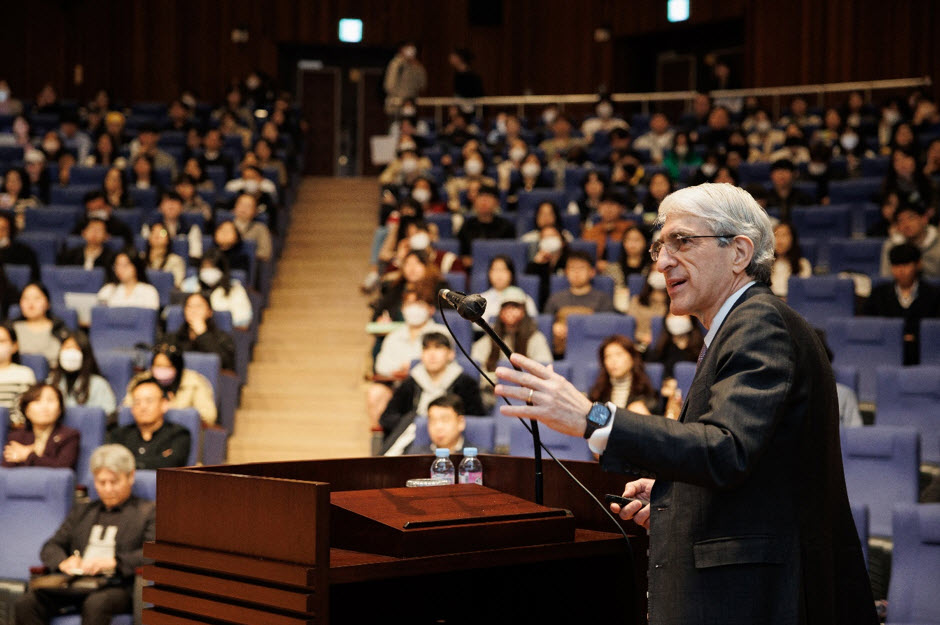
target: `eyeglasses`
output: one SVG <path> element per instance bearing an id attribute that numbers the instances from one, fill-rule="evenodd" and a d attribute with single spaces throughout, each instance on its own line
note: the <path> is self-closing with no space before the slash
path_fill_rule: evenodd
<path id="1" fill-rule="evenodd" d="M 714 238 L 725 239 L 732 238 L 737 235 L 730 234 L 714 235 L 693 235 L 671 234 L 662 239 L 658 240 L 653 243 L 649 249 L 649 252 L 653 262 L 656 262 L 663 247 L 672 255 L 682 251 L 687 251 L 693 239 L 708 238 Z"/>

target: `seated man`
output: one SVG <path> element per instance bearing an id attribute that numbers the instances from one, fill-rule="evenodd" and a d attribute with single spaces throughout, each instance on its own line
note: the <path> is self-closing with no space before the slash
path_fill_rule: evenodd
<path id="1" fill-rule="evenodd" d="M 133 245 L 133 232 L 123 221 L 112 215 L 112 208 L 101 191 L 89 191 L 83 198 L 83 203 L 86 211 L 85 215 L 73 229 L 72 234 L 81 234 L 90 219 L 99 219 L 105 222 L 108 235 L 121 237 L 127 246 Z"/>
<path id="2" fill-rule="evenodd" d="M 431 402 L 428 408 L 428 431 L 431 442 L 429 446 L 419 446 L 413 442 L 405 449 L 405 454 L 434 454 L 437 448 L 448 448 L 453 453 L 462 453 L 463 448 L 475 446 L 472 442 L 468 442 L 464 436 L 466 426 L 463 401 L 453 393 L 438 398 Z"/>
<path id="3" fill-rule="evenodd" d="M 471 415 L 480 415 L 484 414 L 478 382 L 465 373 L 460 365 L 455 362 L 455 353 L 449 336 L 439 332 L 429 332 L 422 337 L 421 362 L 413 367 L 409 375 L 394 392 L 379 421 L 385 434 L 387 443 L 394 442 L 400 433 L 410 425 L 416 415 L 426 415 L 430 402 L 436 398 L 452 393 L 460 397 Z"/>
<path id="4" fill-rule="evenodd" d="M 780 210 L 780 221 L 790 221 L 793 207 L 813 204 L 814 199 L 793 186 L 796 168 L 793 162 L 788 159 L 781 159 L 772 163 L 770 170 L 770 175 L 772 186 L 768 194 L 766 205 L 768 209 L 775 208 Z"/>
<path id="5" fill-rule="evenodd" d="M 256 241 L 256 258 L 261 261 L 270 261 L 273 251 L 272 238 L 269 228 L 263 223 L 255 220 L 258 214 L 257 198 L 249 194 L 243 192 L 235 201 L 233 211 L 233 222 L 238 230 L 243 241 Z"/>
<path id="6" fill-rule="evenodd" d="M 552 328 L 553 350 L 556 359 L 562 358 L 566 347 L 567 331 L 566 317 L 571 314 L 588 314 L 596 312 L 611 312 L 615 311 L 610 295 L 592 287 L 591 282 L 596 273 L 590 257 L 586 252 L 572 251 L 568 255 L 565 267 L 565 274 L 569 283 L 569 288 L 552 294 L 546 302 L 543 312 L 553 315 L 554 320 Z"/>
<path id="7" fill-rule="evenodd" d="M 460 245 L 460 252 L 464 267 L 471 267 L 473 262 L 472 255 L 472 242 L 481 239 L 513 239 L 516 235 L 514 225 L 507 219 L 497 214 L 499 207 L 499 194 L 495 186 L 482 186 L 473 202 L 473 216 L 467 218 L 457 235 Z"/>
<path id="8" fill-rule="evenodd" d="M 133 608 L 133 591 L 135 570 L 144 563 L 142 551 L 144 542 L 155 540 L 154 502 L 136 498 L 131 492 L 135 477 L 134 458 L 126 448 L 120 445 L 105 445 L 96 449 L 89 460 L 99 500 L 76 502 L 66 519 L 55 533 L 43 546 L 40 553 L 41 562 L 52 571 L 70 574 L 81 571 L 81 575 L 107 577 L 107 583 L 99 589 L 83 595 L 70 591 L 66 594 L 54 589 L 32 589 L 16 601 L 14 621 L 20 625 L 45 625 L 64 608 L 80 607 L 83 625 L 108 625 L 113 614 L 130 612 Z"/>
<path id="9" fill-rule="evenodd" d="M 598 213 L 599 219 L 596 224 L 586 229 L 582 234 L 582 239 L 597 242 L 597 269 L 602 272 L 608 264 L 605 258 L 607 242 L 622 242 L 625 232 L 635 223 L 623 217 L 625 205 L 623 198 L 615 193 L 607 192 L 602 197 L 598 206 Z"/>
<path id="10" fill-rule="evenodd" d="M 169 408 L 169 398 L 155 378 L 146 378 L 136 383 L 130 394 L 135 423 L 115 428 L 108 434 L 107 442 L 122 444 L 130 450 L 136 459 L 136 466 L 140 469 L 154 469 L 187 466 L 191 442 L 191 434 L 185 427 L 165 420 L 166 413 Z"/>
<path id="11" fill-rule="evenodd" d="M 863 311 L 867 315 L 883 317 L 900 317 L 904 319 L 903 350 L 903 365 L 915 365 L 919 363 L 920 347 L 919 340 L 920 322 L 924 317 L 940 317 L 940 290 L 929 283 L 920 279 L 922 267 L 921 252 L 916 246 L 908 243 L 902 243 L 891 248 L 889 252 L 890 271 L 894 279 L 892 283 L 874 287 Z"/>
<path id="12" fill-rule="evenodd" d="M 86 220 L 84 227 L 80 233 L 85 242 L 84 246 L 71 248 L 61 252 L 57 260 L 58 265 L 78 265 L 87 270 L 96 267 L 108 268 L 112 265 L 114 255 L 106 246 L 109 237 L 106 222 L 97 218 L 91 218 Z"/>
<path id="13" fill-rule="evenodd" d="M 925 205 L 921 203 L 912 203 L 901 201 L 894 212 L 895 231 L 884 243 L 882 250 L 881 275 L 887 277 L 892 275 L 891 263 L 889 261 L 889 252 L 896 245 L 903 243 L 908 243 L 918 248 L 920 254 L 921 270 L 924 276 L 933 278 L 940 277 L 940 232 L 936 226 L 930 224 L 930 213 Z"/>

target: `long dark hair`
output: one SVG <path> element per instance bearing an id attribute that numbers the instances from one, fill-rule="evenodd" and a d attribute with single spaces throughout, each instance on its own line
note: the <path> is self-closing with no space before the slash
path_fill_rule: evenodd
<path id="1" fill-rule="evenodd" d="M 161 228 L 167 232 L 167 246 L 165 254 L 160 265 L 157 269 L 163 270 L 167 261 L 172 253 L 171 244 L 169 236 L 169 232 L 165 225 L 162 221 L 158 221 L 150 225 L 150 232 L 152 233 L 155 228 Z M 142 255 L 144 259 L 146 266 L 149 267 L 151 263 L 151 256 L 152 248 L 148 235 L 146 244 Z"/>
<path id="2" fill-rule="evenodd" d="M 78 404 L 83 405 L 88 401 L 91 375 L 101 375 L 89 341 L 84 332 L 70 332 L 63 337 L 62 342 L 63 346 L 68 339 L 74 339 L 82 353 L 82 365 L 77 372 L 71 373 L 63 370 L 58 360 L 50 373 L 49 384 L 53 386 L 58 390 L 60 382 L 64 379 L 66 383 L 66 390 L 73 395 Z"/>
<path id="3" fill-rule="evenodd" d="M 113 284 L 119 284 L 120 282 L 114 270 L 114 266 L 121 255 L 127 256 L 128 260 L 135 268 L 137 280 L 140 283 L 149 284 L 149 280 L 146 273 L 146 265 L 142 255 L 138 253 L 136 249 L 132 247 L 126 247 L 118 252 L 107 269 L 107 282 Z"/>
<path id="4" fill-rule="evenodd" d="M 782 221 L 773 229 L 775 230 L 779 227 L 786 227 L 790 230 L 792 243 L 790 248 L 786 253 L 784 257 L 790 267 L 792 276 L 799 275 L 800 269 L 800 261 L 802 257 L 802 252 L 800 247 L 797 233 L 795 228 L 788 222 Z"/>
<path id="5" fill-rule="evenodd" d="M 172 343 L 164 342 L 153 347 L 154 360 L 157 355 L 165 355 L 170 361 L 171 365 L 176 371 L 176 375 L 171 383 L 166 388 L 159 384 L 166 394 L 174 394 L 178 391 L 184 370 L 183 353 L 179 347 Z M 153 366 L 151 362 L 151 372 Z"/>
<path id="6" fill-rule="evenodd" d="M 12 344 L 17 344 L 18 342 L 16 331 L 11 323 L 0 324 L 0 329 L 6 330 Z M 20 364 L 20 357 L 18 345 L 16 351 L 11 354 L 11 363 Z"/>
<path id="7" fill-rule="evenodd" d="M 58 401 L 59 407 L 59 415 L 53 427 L 55 428 L 61 425 L 65 416 L 64 403 L 62 394 L 58 388 L 52 382 L 40 382 L 31 386 L 21 394 L 17 402 L 17 406 L 21 414 L 26 417 L 26 410 L 28 405 L 39 399 L 44 388 L 51 388 L 54 392 Z M 32 423 L 28 418 L 25 418 L 25 427 L 30 432 L 33 428 Z"/>
<path id="8" fill-rule="evenodd" d="M 618 345 L 630 354 L 632 360 L 630 396 L 655 397 L 656 393 L 646 373 L 642 357 L 632 340 L 622 335 L 612 335 L 604 340 L 599 347 L 598 352 L 599 371 L 597 379 L 588 394 L 589 399 L 596 402 L 605 402 L 610 400 L 613 387 L 609 374 L 604 365 L 604 357 L 606 348 L 613 344 Z"/>
<path id="9" fill-rule="evenodd" d="M 626 250 L 622 250 L 618 262 L 620 266 L 625 283 L 631 273 L 648 273 L 647 269 L 652 263 L 651 257 L 646 253 L 641 254 L 641 265 L 637 268 L 629 267 Z M 640 233 L 648 245 L 649 240 L 644 231 L 635 225 L 629 225 L 624 232 L 621 246 L 625 243 L 628 235 L 634 230 Z"/>
<path id="10" fill-rule="evenodd" d="M 187 302 L 195 296 L 203 299 L 207 306 L 209 311 L 209 316 L 206 322 L 207 332 L 215 332 L 216 326 L 213 315 L 213 310 L 209 296 L 203 292 L 195 292 L 186 297 L 183 305 L 184 309 Z M 184 315 L 182 324 L 177 332 L 177 337 L 184 338 L 189 341 L 191 328 Z"/>
<path id="11" fill-rule="evenodd" d="M 525 311 L 525 305 L 521 304 L 522 309 L 525 314 L 523 318 L 519 323 L 514 334 L 513 351 L 524 354 L 527 352 L 527 346 L 530 339 L 538 330 L 538 326 L 535 320 L 530 317 Z M 502 353 L 495 341 L 489 338 L 490 350 L 485 363 L 487 371 L 494 371 Z M 498 315 L 493 327 L 494 332 L 501 337 L 505 337 L 509 332 Z"/>
<path id="12" fill-rule="evenodd" d="M 502 261 L 505 265 L 510 273 L 510 285 L 516 285 L 516 270 L 514 262 L 508 255 L 498 254 L 491 258 L 487 268 L 487 282 L 490 287 L 492 287 L 489 277 L 489 274 L 494 264 L 498 261 Z"/>

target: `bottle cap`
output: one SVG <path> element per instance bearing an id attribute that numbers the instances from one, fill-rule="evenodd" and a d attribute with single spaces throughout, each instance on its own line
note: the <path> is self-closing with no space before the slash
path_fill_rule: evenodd
<path id="1" fill-rule="evenodd" d="M 450 450 L 446 448 L 437 448 L 435 451 L 435 456 L 439 458 L 443 457 L 446 458 L 450 456 Z"/>
<path id="2" fill-rule="evenodd" d="M 474 447 L 465 447 L 463 450 L 463 455 L 466 456 L 477 456 L 478 452 L 478 449 Z"/>

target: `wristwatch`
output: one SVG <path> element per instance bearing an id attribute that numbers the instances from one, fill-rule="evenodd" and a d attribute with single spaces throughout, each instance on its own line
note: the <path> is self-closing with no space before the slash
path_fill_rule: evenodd
<path id="1" fill-rule="evenodd" d="M 611 421 L 612 415 L 610 409 L 604 404 L 595 402 L 586 417 L 586 427 L 584 435 L 584 439 L 589 439 L 597 429 L 605 427 Z"/>

